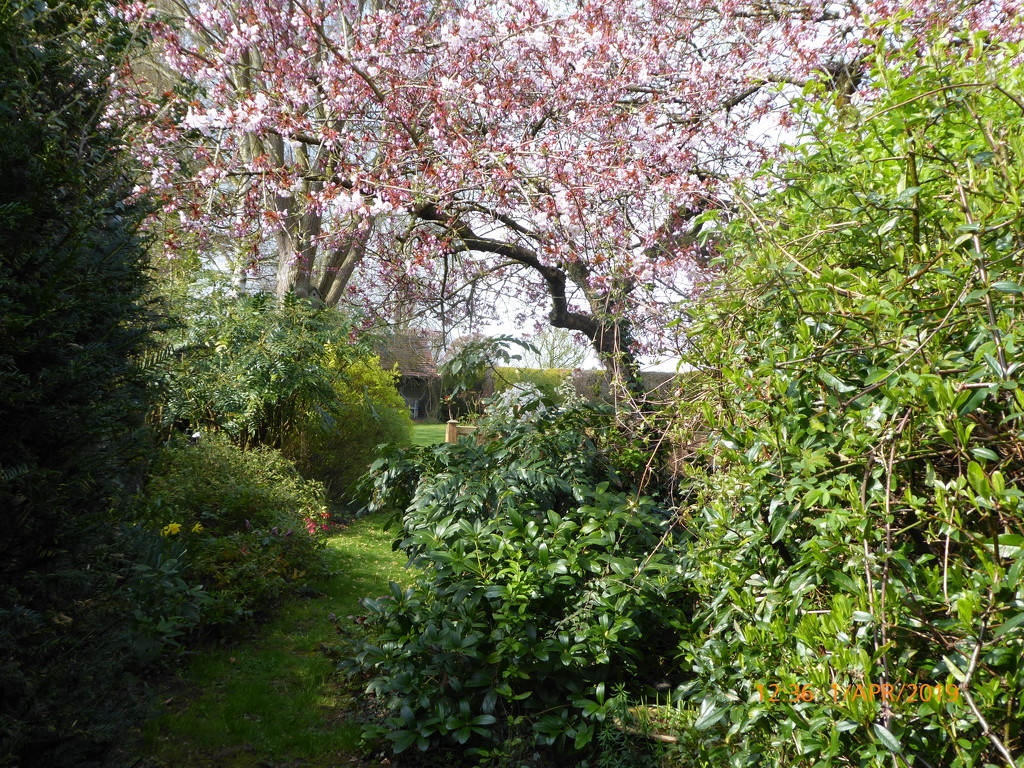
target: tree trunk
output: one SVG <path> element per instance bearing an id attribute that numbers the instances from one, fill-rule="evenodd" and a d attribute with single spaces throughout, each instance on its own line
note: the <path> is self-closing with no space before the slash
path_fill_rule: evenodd
<path id="1" fill-rule="evenodd" d="M 326 306 L 332 307 L 339 305 L 355 269 L 365 255 L 366 249 L 373 226 L 373 219 L 363 227 L 351 235 L 346 242 L 334 250 L 326 261 L 319 276 L 318 286 L 321 299 Z"/>
<path id="2" fill-rule="evenodd" d="M 276 195 L 274 199 L 275 210 L 280 216 L 280 225 L 274 235 L 278 253 L 275 292 L 280 299 L 290 292 L 301 298 L 309 298 L 313 293 L 317 246 L 316 241 L 322 230 L 322 217 L 310 208 L 303 209 L 296 196 L 307 198 L 319 191 L 321 183 L 306 181 L 302 189 L 291 195 Z M 284 139 L 280 136 L 273 136 L 268 139 L 268 150 L 276 163 L 283 166 L 286 161 Z M 310 169 L 310 160 L 307 148 L 301 144 L 289 150 L 294 154 L 294 162 L 302 171 L 308 173 Z"/>

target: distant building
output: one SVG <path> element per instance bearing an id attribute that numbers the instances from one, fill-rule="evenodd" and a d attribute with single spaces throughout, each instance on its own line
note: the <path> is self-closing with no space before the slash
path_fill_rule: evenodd
<path id="1" fill-rule="evenodd" d="M 432 343 L 439 332 L 419 329 L 396 330 L 379 352 L 382 367 L 389 370 L 397 367 L 399 378 L 397 385 L 398 390 L 405 400 L 413 419 L 425 419 L 434 409 L 440 394 L 441 379 L 432 349 Z"/>

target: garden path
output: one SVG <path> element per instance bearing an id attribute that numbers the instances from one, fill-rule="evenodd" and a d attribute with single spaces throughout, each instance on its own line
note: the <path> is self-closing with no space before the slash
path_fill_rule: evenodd
<path id="1" fill-rule="evenodd" d="M 359 686 L 348 686 L 335 674 L 336 658 L 332 650 L 337 638 L 334 623 L 359 612 L 359 597 L 384 593 L 389 580 L 404 581 L 404 558 L 391 550 L 392 535 L 383 530 L 384 517 L 377 515 L 356 520 L 328 540 L 328 554 L 334 575 L 310 588 L 306 594 L 290 598 L 273 619 L 256 626 L 248 637 L 197 652 L 184 666 L 163 697 L 164 712 L 148 724 L 141 735 L 142 768 L 324 768 L 340 766 L 370 767 L 389 764 L 382 755 L 368 758 L 360 753 Z"/>

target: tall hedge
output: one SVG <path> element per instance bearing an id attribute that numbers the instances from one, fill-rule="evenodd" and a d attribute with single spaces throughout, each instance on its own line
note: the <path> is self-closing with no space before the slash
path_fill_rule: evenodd
<path id="1" fill-rule="evenodd" d="M 1020 44 L 950 32 L 920 50 L 880 50 L 870 77 L 872 96 L 858 109 L 801 111 L 808 124 L 792 162 L 774 170 L 785 190 L 739 224 L 723 277 L 694 316 L 692 365 L 710 373 L 696 406 L 682 405 L 687 417 L 703 416 L 715 439 L 687 469 L 685 523 L 694 538 L 681 561 L 698 603 L 678 651 L 679 674 L 689 718 L 680 730 L 680 764 L 707 766 L 771 765 L 946 766 L 1019 765 L 1024 747 L 1024 404 L 1019 376 L 1024 364 L 1024 214 L 1024 73 Z"/>
<path id="2" fill-rule="evenodd" d="M 119 156 L 117 130 L 101 124 L 110 68 L 128 44 L 128 33 L 100 4 L 74 0 L 51 7 L 17 0 L 0 7 L 0 379 L 0 628 L 0 765 L 90 765 L 103 763 L 106 748 L 124 725 L 119 702 L 127 638 L 118 631 L 113 593 L 117 557 L 110 547 L 116 524 L 108 512 L 117 493 L 131 484 L 142 392 L 131 359 L 147 335 L 142 307 L 145 253 L 134 232 L 140 211 L 124 203 L 132 184 Z"/>

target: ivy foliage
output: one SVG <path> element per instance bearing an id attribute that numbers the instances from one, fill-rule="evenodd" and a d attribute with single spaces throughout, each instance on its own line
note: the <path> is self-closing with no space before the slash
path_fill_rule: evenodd
<path id="1" fill-rule="evenodd" d="M 1024 289 L 1024 76 L 1020 47 L 977 36 L 936 38 L 928 51 L 880 52 L 870 78 L 876 92 L 865 107 L 802 110 L 812 125 L 791 163 L 772 172 L 786 189 L 767 206 L 752 207 L 732 233 L 735 244 L 719 285 L 706 293 L 692 335 L 702 341 L 690 362 L 713 375 L 695 403 L 680 406 L 684 416 L 699 414 L 715 438 L 689 470 L 691 501 L 684 509 L 695 538 L 682 563 L 699 600 L 692 624 L 682 637 L 678 657 L 690 719 L 680 730 L 678 759 L 684 765 L 936 765 L 955 767 L 1013 764 L 1024 751 L 1024 457 L 1021 318 Z"/>
<path id="2" fill-rule="evenodd" d="M 467 744 L 477 756 L 499 755 L 514 742 L 530 748 L 551 746 L 564 756 L 588 748 L 599 728 L 610 722 L 616 686 L 656 676 L 672 652 L 674 634 L 686 619 L 686 592 L 661 538 L 667 534 L 669 513 L 652 499 L 625 486 L 600 437 L 611 415 L 588 407 L 554 408 L 526 395 L 498 400 L 481 422 L 477 440 L 432 447 L 417 447 L 380 459 L 371 476 L 375 505 L 400 505 L 398 547 L 408 554 L 416 575 L 411 588 L 393 584 L 387 597 L 363 600 L 369 616 L 351 642 L 352 670 L 371 675 L 370 687 L 389 703 L 388 735 L 396 751 L 448 743 Z"/>

